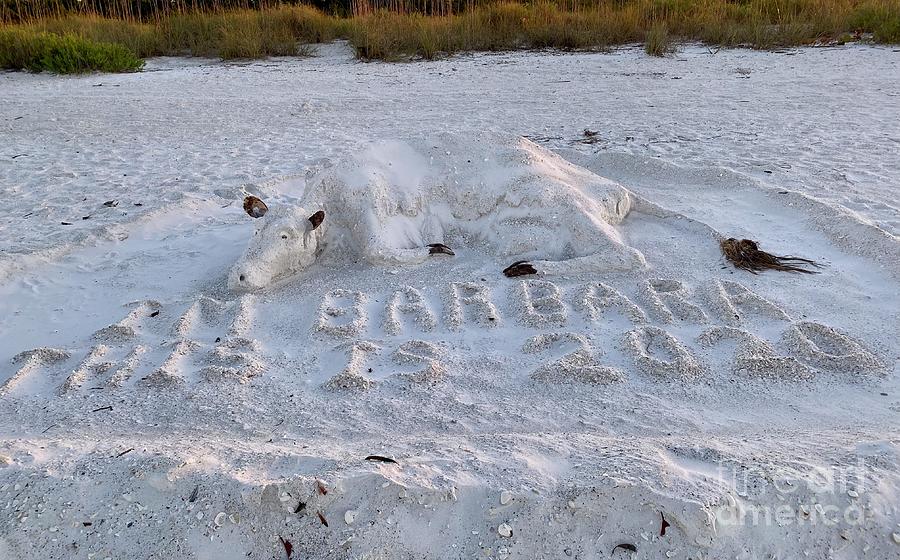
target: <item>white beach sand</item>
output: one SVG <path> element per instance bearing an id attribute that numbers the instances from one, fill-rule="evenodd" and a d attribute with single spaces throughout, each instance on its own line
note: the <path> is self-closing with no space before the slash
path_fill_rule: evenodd
<path id="1" fill-rule="evenodd" d="M 0 73 L 0 214 L 0 558 L 184 558 L 211 559 L 334 558 L 896 558 L 900 553 L 900 260 L 898 190 L 900 178 L 900 53 L 884 48 L 852 47 L 768 53 L 687 47 L 673 59 L 655 60 L 632 48 L 605 54 L 525 53 L 463 56 L 435 63 L 365 64 L 354 62 L 342 45 L 330 45 L 316 57 L 230 65 L 198 60 L 154 59 L 143 74 L 74 77 Z M 637 207 L 610 234 L 643 255 L 648 268 L 507 278 L 499 272 L 512 262 L 498 244 L 477 235 L 449 235 L 455 257 L 436 256 L 414 265 L 374 263 L 351 251 L 325 249 L 311 266 L 258 291 L 234 292 L 225 281 L 259 224 L 240 209 L 245 193 L 262 197 L 272 208 L 303 203 L 308 173 L 344 162 L 368 178 L 376 171 L 371 159 L 348 157 L 387 140 L 417 141 L 439 136 L 449 167 L 410 170 L 411 157 L 383 158 L 406 186 L 463 177 L 487 199 L 512 172 L 561 189 L 578 187 L 568 166 L 602 185 L 617 183 L 651 206 Z M 720 256 L 718 237 L 750 237 L 772 252 L 812 258 L 826 265 L 818 275 L 739 272 Z M 525 135 L 537 165 L 505 158 L 476 141 L 486 131 L 511 140 Z M 539 229 L 548 252 L 563 254 L 576 211 L 559 206 L 556 232 Z M 325 227 L 340 227 L 339 208 L 328 210 Z M 585 143 L 584 128 L 599 134 Z"/>

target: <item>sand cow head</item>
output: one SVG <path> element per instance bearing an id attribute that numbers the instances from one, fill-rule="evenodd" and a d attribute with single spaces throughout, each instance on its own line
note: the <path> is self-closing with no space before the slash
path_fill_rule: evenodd
<path id="1" fill-rule="evenodd" d="M 244 209 L 250 216 L 258 219 L 258 225 L 249 246 L 230 272 L 228 279 L 228 287 L 233 290 L 253 290 L 263 288 L 279 279 L 304 269 L 314 262 L 321 237 L 320 227 L 326 214 L 321 210 L 311 213 L 300 207 L 286 207 L 269 210 L 264 201 L 249 195 L 244 202 Z"/>

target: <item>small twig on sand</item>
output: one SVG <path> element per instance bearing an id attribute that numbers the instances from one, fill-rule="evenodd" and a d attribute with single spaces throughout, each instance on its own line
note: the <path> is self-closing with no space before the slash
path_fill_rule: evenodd
<path id="1" fill-rule="evenodd" d="M 97 412 L 107 410 L 111 410 L 114 408 L 110 405 L 102 407 L 92 410 L 92 412 Z"/>
<path id="2" fill-rule="evenodd" d="M 388 457 L 377 455 L 370 455 L 364 458 L 367 461 L 382 462 L 386 463 L 399 464 L 396 460 Z"/>
<path id="3" fill-rule="evenodd" d="M 121 457 L 130 452 L 134 450 L 134 448 L 130 448 L 116 455 L 116 459 L 117 458 Z"/>
<path id="4" fill-rule="evenodd" d="M 290 560 L 292 556 L 293 545 L 290 541 L 283 538 L 283 537 L 278 536 L 284 548 L 287 559 Z"/>

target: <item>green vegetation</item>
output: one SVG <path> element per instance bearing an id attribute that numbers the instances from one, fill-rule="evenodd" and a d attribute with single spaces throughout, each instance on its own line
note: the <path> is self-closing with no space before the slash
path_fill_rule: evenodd
<path id="1" fill-rule="evenodd" d="M 180 1 L 117 0 L 109 3 L 98 0 L 0 0 L 0 67 L 65 72 L 97 70 L 130 71 L 139 68 L 134 59 L 163 55 L 220 57 L 226 59 L 310 54 L 309 44 L 347 38 L 361 60 L 431 59 L 459 52 L 549 48 L 578 50 L 603 49 L 627 43 L 644 43 L 647 54 L 663 56 L 679 41 L 698 41 L 725 47 L 771 48 L 862 39 L 883 43 L 900 43 L 900 0 L 622 0 L 509 2 L 458 0 L 437 3 L 424 0 L 349 0 L 336 4 L 345 15 L 335 17 L 309 5 L 270 5 L 243 0 L 223 4 L 221 0 L 193 0 L 189 6 Z M 259 9 L 239 8 L 258 4 Z"/>
<path id="2" fill-rule="evenodd" d="M 0 68 L 25 69 L 32 71 L 46 71 L 63 74 L 81 73 L 93 71 L 112 72 L 127 72 L 140 70 L 145 63 L 128 49 L 120 45 L 111 43 L 100 43 L 72 34 L 59 35 L 48 33 L 32 33 L 17 29 L 0 29 Z"/>
<path id="3" fill-rule="evenodd" d="M 849 26 L 856 30 L 872 31 L 875 43 L 900 44 L 900 8 L 897 3 L 889 2 L 865 3 L 855 10 L 849 19 Z"/>
<path id="4" fill-rule="evenodd" d="M 255 58 L 303 54 L 302 44 L 327 42 L 345 34 L 346 20 L 328 16 L 313 8 L 300 6 L 279 8 L 262 11 L 244 10 L 215 13 L 192 12 L 171 14 L 152 21 L 112 19 L 93 15 L 71 15 L 38 19 L 5 27 L 33 34 L 49 33 L 59 35 L 74 34 L 96 42 L 113 43 L 123 46 L 141 58 L 156 56 L 216 56 L 224 58 Z"/>
<path id="5" fill-rule="evenodd" d="M 900 0 L 601 0 L 596 3 L 563 7 L 558 3 L 494 3 L 479 5 L 458 14 L 426 17 L 419 14 L 405 14 L 384 10 L 359 10 L 360 14 L 350 20 L 350 39 L 360 58 L 391 60 L 419 57 L 427 59 L 463 51 L 530 49 L 549 47 L 574 50 L 603 49 L 627 43 L 644 43 L 647 54 L 662 55 L 671 51 L 676 41 L 699 41 L 717 46 L 768 49 L 790 46 L 845 41 L 850 37 L 871 33 L 874 42 L 899 43 Z"/>
<path id="6" fill-rule="evenodd" d="M 645 41 L 645 51 L 648 55 L 662 57 L 671 52 L 673 48 L 669 34 L 665 23 L 658 23 L 653 25 L 647 33 Z"/>

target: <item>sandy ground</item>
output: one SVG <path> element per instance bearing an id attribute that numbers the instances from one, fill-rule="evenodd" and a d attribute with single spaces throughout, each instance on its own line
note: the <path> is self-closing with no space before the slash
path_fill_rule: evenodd
<path id="1" fill-rule="evenodd" d="M 0 184 L 6 203 L 0 214 L 0 558 L 100 558 L 893 558 L 900 553 L 900 450 L 898 181 L 900 177 L 900 53 L 884 48 L 852 47 L 767 53 L 686 48 L 674 59 L 654 60 L 631 48 L 608 54 L 531 53 L 466 56 L 428 64 L 361 64 L 336 44 L 312 58 L 234 65 L 192 60 L 152 60 L 143 74 L 68 78 L 0 73 Z M 378 266 L 340 254 L 325 254 L 313 267 L 266 290 L 238 295 L 226 287 L 226 275 L 245 248 L 256 224 L 239 209 L 244 192 L 259 194 L 274 206 L 301 200 L 308 172 L 382 139 L 446 132 L 465 138 L 483 130 L 522 136 L 660 206 L 668 215 L 634 212 L 617 228 L 624 241 L 645 256 L 650 269 L 617 274 L 571 274 L 512 281 L 498 272 L 509 263 L 478 242 L 454 244 L 456 255 L 413 266 Z M 715 246 L 717 236 L 753 237 L 773 252 L 800 254 L 827 265 L 818 276 L 743 273 L 728 267 Z M 396 291 L 422 305 L 392 309 Z M 473 176 L 491 171 L 483 161 L 471 158 Z M 585 143 L 584 128 L 599 132 Z"/>

